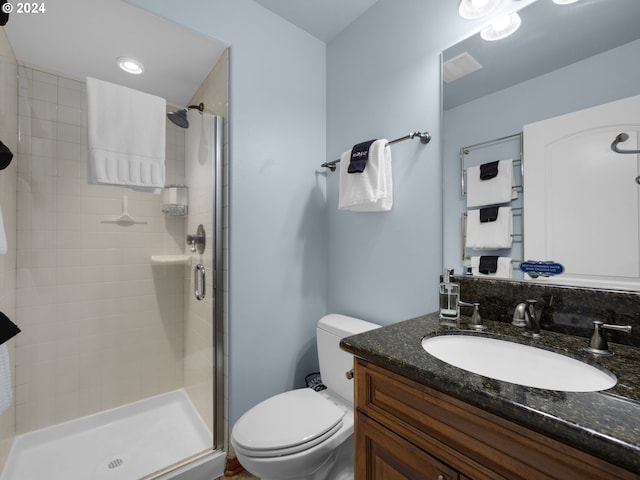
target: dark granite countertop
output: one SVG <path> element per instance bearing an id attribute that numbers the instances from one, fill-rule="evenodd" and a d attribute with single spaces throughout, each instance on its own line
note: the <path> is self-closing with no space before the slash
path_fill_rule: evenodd
<path id="1" fill-rule="evenodd" d="M 609 347 L 616 354 L 609 357 L 596 357 L 581 350 L 587 343 L 585 338 L 545 331 L 542 339 L 530 339 L 521 335 L 522 329 L 503 322 L 484 321 L 488 329 L 481 333 L 465 330 L 465 317 L 461 321 L 461 328 L 439 327 L 438 314 L 430 314 L 343 339 L 340 346 L 345 350 L 389 370 L 543 434 L 573 446 L 636 473 L 640 473 L 640 348 L 610 343 Z M 561 392 L 522 386 L 489 378 L 454 367 L 432 356 L 423 350 L 421 343 L 423 337 L 446 333 L 458 333 L 462 331 L 474 335 L 487 335 L 558 351 L 609 370 L 617 376 L 619 382 L 607 391 L 593 392 Z M 523 369 L 536 368 L 536 365 L 522 365 Z"/>

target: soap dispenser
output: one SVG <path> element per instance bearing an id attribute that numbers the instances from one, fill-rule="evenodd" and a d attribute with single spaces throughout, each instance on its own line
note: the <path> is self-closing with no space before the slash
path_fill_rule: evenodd
<path id="1" fill-rule="evenodd" d="M 453 270 L 445 269 L 442 276 L 440 277 L 439 294 L 439 317 L 441 321 L 448 322 L 457 323 L 459 319 L 459 285 L 451 282 L 451 277 L 453 274 Z"/>

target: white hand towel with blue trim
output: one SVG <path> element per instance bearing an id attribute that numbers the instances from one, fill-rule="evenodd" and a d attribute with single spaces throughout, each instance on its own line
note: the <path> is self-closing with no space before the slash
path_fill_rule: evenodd
<path id="1" fill-rule="evenodd" d="M 360 212 L 378 212 L 391 210 L 393 203 L 393 191 L 390 147 L 386 146 L 389 140 L 383 139 L 372 141 L 368 149 L 368 158 L 362 170 L 362 162 L 358 163 L 358 168 L 351 168 L 352 174 L 349 170 L 352 154 L 352 149 L 343 153 L 340 160 L 339 194 L 338 209 Z"/>
<path id="2" fill-rule="evenodd" d="M 142 191 L 160 193 L 165 181 L 166 99 L 115 84 L 87 77 L 88 142 L 89 154 L 88 177 L 91 184 L 123 186 Z"/>
<path id="3" fill-rule="evenodd" d="M 487 276 L 495 278 L 512 278 L 513 274 L 512 257 L 488 257 L 472 256 L 471 260 L 472 276 Z M 482 264 L 484 260 L 489 260 L 485 263 L 489 264 L 494 263 L 493 268 L 486 269 L 487 267 Z"/>
<path id="4" fill-rule="evenodd" d="M 513 185 L 514 179 L 513 160 L 509 159 L 467 168 L 467 207 L 473 207 L 509 203 L 514 197 Z M 496 168 L 491 169 L 490 167 L 495 165 Z M 484 173 L 485 169 L 489 173 Z"/>
<path id="5" fill-rule="evenodd" d="M 466 237 L 465 247 L 478 250 L 501 249 L 511 248 L 513 237 L 513 216 L 511 207 L 487 207 L 487 208 L 467 210 Z"/>

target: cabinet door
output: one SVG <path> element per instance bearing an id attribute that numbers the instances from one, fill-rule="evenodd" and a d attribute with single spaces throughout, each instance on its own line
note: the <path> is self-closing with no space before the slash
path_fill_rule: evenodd
<path id="1" fill-rule="evenodd" d="M 422 450 L 364 415 L 357 415 L 355 429 L 355 449 L 356 453 L 355 466 L 355 480 L 457 480 L 459 477 L 457 472 Z"/>

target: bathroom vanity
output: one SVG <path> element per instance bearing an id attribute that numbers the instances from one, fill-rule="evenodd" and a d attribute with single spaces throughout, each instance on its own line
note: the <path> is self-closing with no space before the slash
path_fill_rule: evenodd
<path id="1" fill-rule="evenodd" d="M 540 339 L 528 340 L 521 335 L 522 329 L 503 322 L 485 321 L 488 329 L 482 333 L 465 332 L 464 317 L 459 329 L 439 326 L 438 314 L 430 314 L 343 339 L 341 347 L 355 355 L 355 478 L 360 479 L 532 479 L 542 478 L 589 479 L 640 479 L 640 348 L 610 343 L 615 356 L 598 358 L 582 351 L 588 339 L 549 331 Z M 496 380 L 457 368 L 430 355 L 420 346 L 423 337 L 442 333 L 482 335 L 528 343 L 556 351 L 608 370 L 617 376 L 617 384 L 608 390 L 597 392 L 567 392 L 539 389 Z M 522 369 L 535 369 L 536 365 L 523 365 Z"/>

